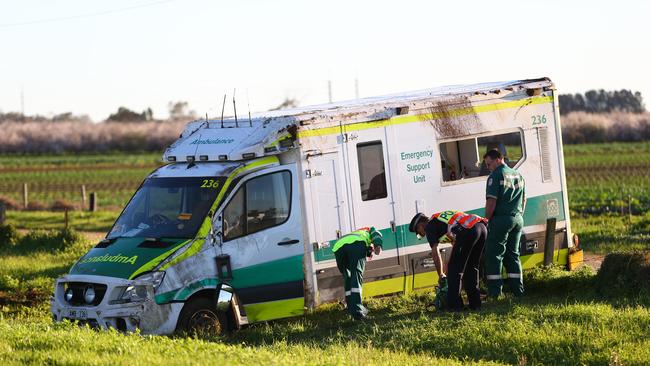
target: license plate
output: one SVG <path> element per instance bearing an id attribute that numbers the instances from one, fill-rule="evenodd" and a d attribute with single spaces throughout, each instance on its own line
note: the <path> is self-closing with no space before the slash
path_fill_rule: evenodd
<path id="1" fill-rule="evenodd" d="M 67 315 L 68 318 L 75 319 L 87 319 L 87 311 L 85 310 L 78 310 L 74 309 L 76 310 L 68 310 Z"/>

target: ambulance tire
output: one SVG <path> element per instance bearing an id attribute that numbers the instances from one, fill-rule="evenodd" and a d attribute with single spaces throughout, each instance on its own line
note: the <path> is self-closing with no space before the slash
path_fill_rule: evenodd
<path id="1" fill-rule="evenodd" d="M 198 297 L 192 299 L 185 304 L 180 314 L 176 329 L 177 333 L 186 334 L 196 334 L 200 335 L 219 334 L 223 334 L 231 329 L 229 322 L 232 318 L 229 318 L 226 313 L 217 311 L 215 303 L 212 299 L 205 297 Z"/>

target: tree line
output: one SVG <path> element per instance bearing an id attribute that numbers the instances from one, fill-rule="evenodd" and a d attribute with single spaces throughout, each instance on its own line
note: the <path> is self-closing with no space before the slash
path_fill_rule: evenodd
<path id="1" fill-rule="evenodd" d="M 625 89 L 612 91 L 601 90 L 590 90 L 583 94 L 579 93 L 573 94 L 560 94 L 559 99 L 560 114 L 565 115 L 572 112 L 603 113 L 615 112 L 644 113 L 645 109 L 641 93 L 637 91 L 633 92 Z"/>

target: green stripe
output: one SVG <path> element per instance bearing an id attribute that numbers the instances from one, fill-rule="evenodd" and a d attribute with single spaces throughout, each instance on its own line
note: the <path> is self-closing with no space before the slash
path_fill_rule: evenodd
<path id="1" fill-rule="evenodd" d="M 242 288 L 302 280 L 304 278 L 303 269 L 303 254 L 285 258 L 242 268 L 233 270 L 233 278 L 229 284 L 235 288 Z"/>
<path id="2" fill-rule="evenodd" d="M 545 224 L 547 219 L 551 217 L 556 217 L 559 222 L 565 220 L 563 199 L 562 192 L 557 192 L 549 194 L 527 198 L 526 208 L 524 219 L 525 226 Z M 424 241 L 418 240 L 414 233 L 408 231 L 409 224 L 406 224 L 397 226 L 396 233 L 392 233 L 390 228 L 378 230 L 382 233 L 384 240 L 383 250 L 396 249 L 397 247 L 396 237 L 403 238 L 405 242 L 401 247 L 423 244 Z M 324 248 L 314 252 L 315 260 L 319 262 L 334 259 L 334 255 L 331 249 L 336 241 L 335 239 L 330 241 L 330 248 Z M 481 216 L 484 216 L 484 207 L 472 210 L 465 212 Z M 557 210 L 553 209 L 549 216 L 547 205 L 548 201 L 557 202 Z"/>

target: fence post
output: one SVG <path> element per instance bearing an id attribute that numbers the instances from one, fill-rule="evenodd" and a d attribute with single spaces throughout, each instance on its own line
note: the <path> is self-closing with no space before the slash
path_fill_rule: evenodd
<path id="1" fill-rule="evenodd" d="M 628 195 L 628 216 L 629 224 L 633 223 L 632 222 L 632 216 L 631 199 L 631 195 Z"/>
<path id="2" fill-rule="evenodd" d="M 67 230 L 69 226 L 69 210 L 66 208 L 64 212 L 64 228 Z"/>
<path id="3" fill-rule="evenodd" d="M 28 185 L 29 184 L 25 183 L 23 185 L 23 200 L 24 208 L 27 209 L 28 207 Z"/>
<path id="4" fill-rule="evenodd" d="M 86 188 L 84 184 L 81 185 L 82 207 L 86 207 L 87 202 L 86 195 Z"/>
<path id="5" fill-rule="evenodd" d="M 5 224 L 6 216 L 6 208 L 4 203 L 2 202 L 0 202 L 0 225 L 4 225 Z"/>
<path id="6" fill-rule="evenodd" d="M 89 208 L 91 212 L 96 212 L 97 210 L 97 196 L 96 192 L 91 192 L 90 195 L 90 206 Z"/>

